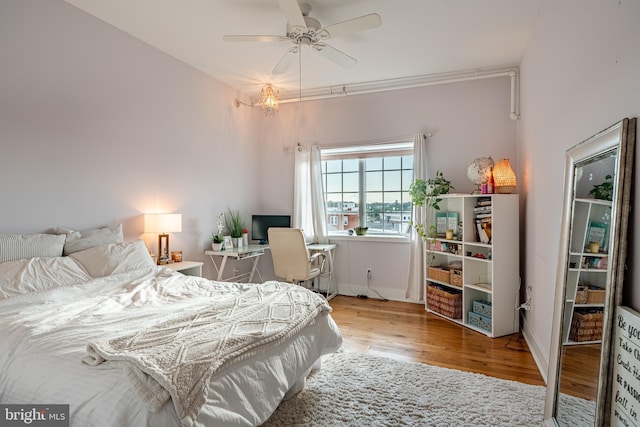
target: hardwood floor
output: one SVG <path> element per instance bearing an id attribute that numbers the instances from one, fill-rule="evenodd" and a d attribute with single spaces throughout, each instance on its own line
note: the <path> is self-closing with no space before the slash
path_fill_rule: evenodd
<path id="1" fill-rule="evenodd" d="M 416 361 L 438 366 L 483 374 L 499 378 L 537 385 L 545 384 L 523 338 L 518 334 L 493 339 L 432 314 L 425 312 L 424 305 L 419 304 L 342 296 L 337 296 L 329 302 L 333 309 L 332 316 L 340 328 L 344 338 L 344 348 L 348 351 L 356 351 L 408 361 Z"/>

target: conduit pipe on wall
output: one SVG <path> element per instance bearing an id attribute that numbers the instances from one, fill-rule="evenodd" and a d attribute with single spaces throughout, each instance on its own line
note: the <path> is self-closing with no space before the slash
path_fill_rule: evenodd
<path id="1" fill-rule="evenodd" d="M 513 67 L 499 69 L 483 70 L 478 69 L 401 78 L 350 84 L 304 90 L 300 96 L 300 92 L 280 92 L 280 104 L 305 101 L 325 99 L 351 95 L 374 93 L 392 90 L 404 89 L 435 85 L 461 82 L 500 77 L 510 77 L 510 89 L 511 93 L 509 117 L 514 120 L 519 119 L 518 98 L 518 67 Z M 254 102 L 254 106 L 259 106 L 258 102 Z"/>

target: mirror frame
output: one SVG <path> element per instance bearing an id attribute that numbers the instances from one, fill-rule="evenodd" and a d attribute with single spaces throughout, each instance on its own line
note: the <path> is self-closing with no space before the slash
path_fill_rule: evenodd
<path id="1" fill-rule="evenodd" d="M 566 270 L 568 265 L 569 249 L 574 196 L 575 172 L 576 165 L 614 149 L 618 148 L 618 158 L 616 163 L 615 198 L 612 208 L 611 234 L 620 237 L 612 240 L 609 261 L 611 265 L 610 283 L 606 290 L 597 395 L 594 425 L 599 426 L 608 424 L 610 414 L 611 368 L 610 364 L 612 337 L 612 329 L 615 307 L 621 304 L 627 246 L 628 215 L 630 210 L 636 119 L 625 118 L 566 151 L 563 211 L 556 275 L 556 287 L 547 388 L 544 417 L 545 426 L 558 427 L 555 417 L 557 410 L 557 404 L 564 318 L 564 303 L 566 296 Z"/>

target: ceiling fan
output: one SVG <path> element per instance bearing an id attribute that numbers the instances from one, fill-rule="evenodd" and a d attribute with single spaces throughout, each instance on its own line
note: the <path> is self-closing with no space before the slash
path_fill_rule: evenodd
<path id="1" fill-rule="evenodd" d="M 307 3 L 300 3 L 296 0 L 278 0 L 279 7 L 287 19 L 286 36 L 268 35 L 224 35 L 222 40 L 236 42 L 275 42 L 286 41 L 293 42 L 295 46 L 289 48 L 272 71 L 273 74 L 283 74 L 293 62 L 302 46 L 308 46 L 321 55 L 334 62 L 346 68 L 354 67 L 358 60 L 323 42 L 327 40 L 357 32 L 375 28 L 381 25 L 381 17 L 376 12 L 324 27 L 321 26 L 318 20 L 308 16 L 311 11 L 311 6 Z"/>

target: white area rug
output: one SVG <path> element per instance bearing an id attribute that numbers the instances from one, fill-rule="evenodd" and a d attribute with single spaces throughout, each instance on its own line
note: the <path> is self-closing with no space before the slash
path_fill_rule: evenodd
<path id="1" fill-rule="evenodd" d="M 471 373 L 431 366 L 425 364 L 404 362 L 352 352 L 340 352 L 323 357 L 322 368 L 312 373 L 308 379 L 305 389 L 287 401 L 283 402 L 264 426 L 537 426 L 542 426 L 545 396 L 545 388 Z"/>

